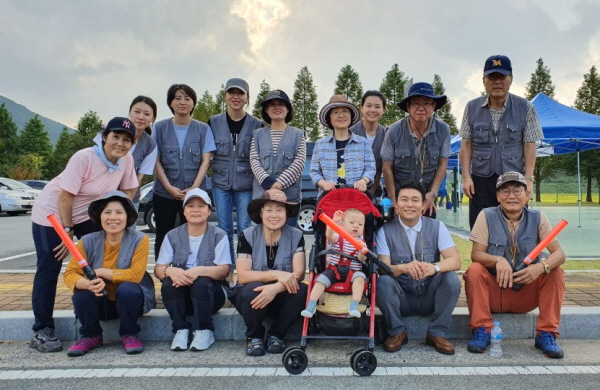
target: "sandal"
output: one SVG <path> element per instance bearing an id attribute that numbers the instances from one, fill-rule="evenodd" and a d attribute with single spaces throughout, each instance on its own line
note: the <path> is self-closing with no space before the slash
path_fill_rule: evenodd
<path id="1" fill-rule="evenodd" d="M 265 351 L 264 346 L 262 339 L 254 338 L 252 339 L 248 339 L 247 343 L 246 354 L 249 356 L 261 356 L 265 355 Z"/>
<path id="2" fill-rule="evenodd" d="M 281 354 L 285 350 L 285 346 L 284 341 L 274 336 L 270 336 L 268 339 L 267 344 L 267 350 L 269 353 L 276 354 Z"/>

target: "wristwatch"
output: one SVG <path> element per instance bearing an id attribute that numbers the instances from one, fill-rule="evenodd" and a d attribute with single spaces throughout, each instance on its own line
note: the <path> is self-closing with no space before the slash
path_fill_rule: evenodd
<path id="1" fill-rule="evenodd" d="M 440 272 L 440 268 L 438 264 L 433 264 L 433 265 L 435 272 L 435 273 L 439 273 Z"/>
<path id="2" fill-rule="evenodd" d="M 74 230 L 74 226 L 65 226 L 64 228 L 65 232 L 69 233 L 73 231 Z"/>
<path id="3" fill-rule="evenodd" d="M 551 269 L 549 265 L 544 261 L 541 261 L 541 263 L 544 267 L 545 272 L 546 274 L 550 273 Z"/>

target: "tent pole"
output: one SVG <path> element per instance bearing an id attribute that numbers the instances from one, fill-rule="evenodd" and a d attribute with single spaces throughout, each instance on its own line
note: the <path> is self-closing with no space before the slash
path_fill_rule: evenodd
<path id="1" fill-rule="evenodd" d="M 580 154 L 578 146 L 578 141 L 577 144 L 577 169 L 578 189 L 578 215 L 578 227 L 581 227 L 581 189 L 580 168 Z"/>

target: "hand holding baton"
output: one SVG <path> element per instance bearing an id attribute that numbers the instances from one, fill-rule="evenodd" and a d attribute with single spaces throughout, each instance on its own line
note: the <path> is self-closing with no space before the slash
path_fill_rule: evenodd
<path id="1" fill-rule="evenodd" d="M 355 247 L 357 251 L 358 251 L 364 255 L 376 264 L 385 273 L 393 277 L 393 272 L 390 267 L 379 259 L 376 254 L 371 251 L 362 243 L 354 237 L 347 232 L 339 225 L 324 213 L 319 214 L 319 219 L 336 232 L 342 237 Z"/>
<path id="2" fill-rule="evenodd" d="M 83 272 L 85 276 L 88 280 L 92 280 L 97 279 L 97 275 L 80 253 L 76 246 L 54 214 L 52 214 L 47 217 L 49 221 L 55 230 L 62 240 L 64 244 L 76 260 Z M 105 297 L 107 294 L 106 289 L 101 292 Z"/>
<path id="3" fill-rule="evenodd" d="M 524 269 L 532 263 L 534 259 L 536 259 L 543 250 L 568 224 L 567 220 L 562 219 L 549 233 L 527 256 L 520 264 L 515 267 L 514 272 L 517 272 Z M 513 284 L 513 290 L 518 291 L 522 288 L 523 284 Z"/>

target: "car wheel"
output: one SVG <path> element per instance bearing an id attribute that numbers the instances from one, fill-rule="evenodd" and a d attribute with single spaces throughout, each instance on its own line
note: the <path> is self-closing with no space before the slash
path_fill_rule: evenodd
<path id="1" fill-rule="evenodd" d="M 153 207 L 150 207 L 145 214 L 145 222 L 149 229 L 151 233 L 156 233 L 156 228 Z"/>
<path id="2" fill-rule="evenodd" d="M 314 216 L 315 212 L 315 205 L 310 204 L 306 204 L 301 206 L 298 216 L 297 227 L 305 233 L 312 233 L 313 231 L 312 220 Z"/>
<path id="3" fill-rule="evenodd" d="M 11 216 L 17 216 L 17 215 L 26 213 L 27 212 L 19 211 L 11 211 L 6 213 Z"/>

